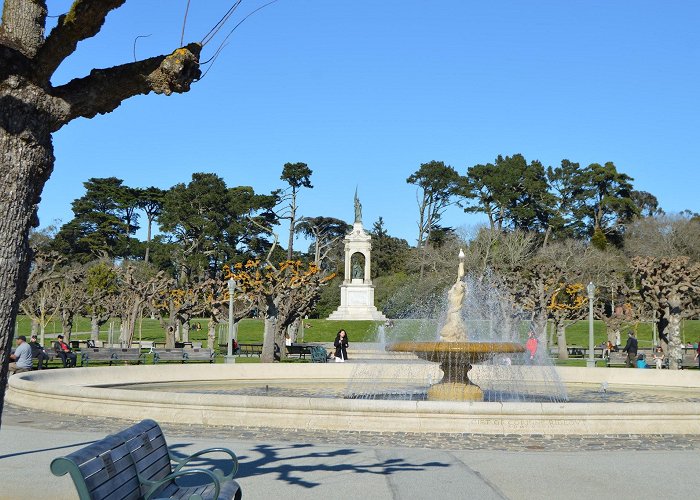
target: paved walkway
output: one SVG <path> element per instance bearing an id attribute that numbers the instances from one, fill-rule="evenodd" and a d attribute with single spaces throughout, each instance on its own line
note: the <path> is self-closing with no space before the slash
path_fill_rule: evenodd
<path id="1" fill-rule="evenodd" d="M 238 477 L 246 498 L 271 498 L 278 495 L 302 499 L 393 499 L 413 498 L 535 499 L 577 498 L 656 499 L 662 484 L 664 498 L 695 498 L 700 487 L 700 436 L 606 436 L 596 437 L 504 436 L 384 433 L 363 433 L 340 429 L 336 432 L 293 431 L 272 429 L 196 427 L 166 424 L 163 428 L 170 444 L 180 453 L 188 454 L 206 447 L 225 446 L 234 450 L 242 461 Z M 67 477 L 56 478 L 48 471 L 51 460 L 126 426 L 130 422 L 97 418 L 74 418 L 64 415 L 30 411 L 7 405 L 5 409 L 0 432 L 0 499 L 37 498 L 65 499 L 76 498 L 72 483 Z"/>

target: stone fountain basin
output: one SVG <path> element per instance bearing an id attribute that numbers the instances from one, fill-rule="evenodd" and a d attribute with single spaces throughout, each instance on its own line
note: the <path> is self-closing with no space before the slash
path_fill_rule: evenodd
<path id="1" fill-rule="evenodd" d="M 424 342 L 402 341 L 387 345 L 385 350 L 395 352 L 411 352 L 423 359 L 436 362 L 452 361 L 457 362 L 462 361 L 472 363 L 477 363 L 491 358 L 496 354 L 510 354 L 524 352 L 525 348 L 521 344 L 509 342 L 481 342 L 477 341 L 455 342 Z"/>
<path id="2" fill-rule="evenodd" d="M 700 434 L 700 403 L 685 402 L 671 403 L 517 403 L 359 400 L 174 393 L 153 390 L 139 391 L 120 389 L 116 384 L 232 380 L 325 380 L 348 381 L 353 375 L 354 362 L 325 364 L 245 364 L 125 366 L 65 369 L 28 372 L 11 376 L 5 400 L 13 405 L 53 412 L 134 420 L 150 418 L 163 422 L 203 425 L 336 430 L 340 428 L 364 431 L 473 433 L 496 434 L 506 433 L 525 434 Z M 636 387 L 666 387 L 697 393 L 700 389 L 700 378 L 695 370 L 680 371 L 569 367 L 557 367 L 558 375 L 566 385 L 607 383 L 611 389 L 634 391 Z M 417 373 L 415 362 L 391 364 L 389 376 L 394 379 L 402 373 Z M 478 365 L 471 372 L 477 379 L 490 376 L 490 366 Z M 419 361 L 428 373 L 436 374 L 437 365 Z"/>

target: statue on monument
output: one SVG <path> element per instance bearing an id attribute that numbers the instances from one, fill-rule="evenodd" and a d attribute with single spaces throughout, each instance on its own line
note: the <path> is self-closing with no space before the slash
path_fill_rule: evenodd
<path id="1" fill-rule="evenodd" d="M 362 279 L 363 277 L 363 272 L 362 268 L 360 264 L 356 262 L 356 263 L 353 264 L 352 269 L 352 278 L 355 279 Z"/>
<path id="2" fill-rule="evenodd" d="M 357 187 L 356 189 L 354 201 L 355 213 L 355 223 L 361 223 L 362 221 L 362 207 L 357 194 Z"/>

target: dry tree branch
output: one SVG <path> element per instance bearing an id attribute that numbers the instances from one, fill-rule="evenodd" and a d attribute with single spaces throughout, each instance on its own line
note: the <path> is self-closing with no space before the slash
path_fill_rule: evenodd
<path id="1" fill-rule="evenodd" d="M 186 23 L 188 15 L 191 0 L 187 0 L 186 8 L 183 20 L 183 22 L 181 34 L 180 46 L 183 46 L 184 42 L 184 38 Z"/>

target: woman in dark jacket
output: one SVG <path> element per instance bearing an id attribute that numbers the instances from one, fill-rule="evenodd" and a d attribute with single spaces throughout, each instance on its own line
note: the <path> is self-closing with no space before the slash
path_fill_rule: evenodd
<path id="1" fill-rule="evenodd" d="M 347 349 L 349 345 L 347 335 L 345 330 L 341 329 L 337 334 L 334 343 L 335 349 L 335 359 L 338 363 L 347 360 Z"/>

